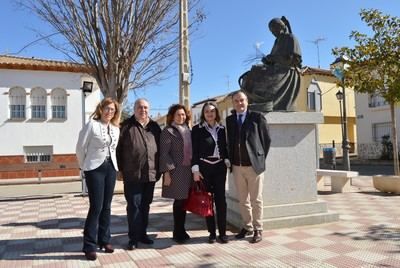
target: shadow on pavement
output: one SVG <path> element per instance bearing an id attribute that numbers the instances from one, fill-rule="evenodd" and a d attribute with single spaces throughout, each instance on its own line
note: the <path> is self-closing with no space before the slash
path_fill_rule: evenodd
<path id="1" fill-rule="evenodd" d="M 400 194 L 395 194 L 382 192 L 370 191 L 361 191 L 357 193 L 372 195 L 379 196 L 389 197 L 392 196 L 394 197 L 397 196 L 400 196 Z"/>
<path id="2" fill-rule="evenodd" d="M 39 195 L 36 195 L 32 196 L 14 197 L 5 198 L 1 198 L 0 201 L 1 202 L 11 202 L 24 201 L 37 200 L 42 199 L 40 200 L 50 199 L 55 199 L 64 197 L 61 195 L 55 195 L 51 196 L 47 195 L 43 195 L 37 196 Z"/>
<path id="3" fill-rule="evenodd" d="M 372 225 L 361 235 L 355 232 L 344 233 L 336 232 L 332 235 L 350 237 L 354 240 L 361 241 L 367 240 L 372 241 L 391 241 L 395 242 L 399 250 L 395 251 L 390 251 L 390 253 L 396 254 L 400 254 L 400 228 L 396 228 L 389 226 L 385 224 L 381 224 L 377 225 Z"/>

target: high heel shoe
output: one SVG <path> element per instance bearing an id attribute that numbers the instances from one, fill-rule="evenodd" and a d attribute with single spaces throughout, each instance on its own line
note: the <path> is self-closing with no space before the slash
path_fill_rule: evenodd
<path id="1" fill-rule="evenodd" d="M 106 244 L 98 246 L 100 247 L 100 251 L 101 250 L 104 248 L 105 253 L 113 253 L 114 251 L 114 250 L 111 244 Z"/>
<path id="2" fill-rule="evenodd" d="M 87 260 L 93 261 L 97 259 L 97 255 L 96 252 L 92 251 L 93 252 L 85 252 L 85 256 Z"/>

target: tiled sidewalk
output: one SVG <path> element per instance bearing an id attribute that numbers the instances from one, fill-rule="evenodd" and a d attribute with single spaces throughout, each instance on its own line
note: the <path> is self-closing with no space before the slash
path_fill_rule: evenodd
<path id="1" fill-rule="evenodd" d="M 151 211 L 150 235 L 156 240 L 152 247 L 145 246 L 132 252 L 124 249 L 127 242 L 127 228 L 124 195 L 114 195 L 112 223 L 113 243 L 116 250 L 114 254 L 99 253 L 97 261 L 91 262 L 85 260 L 81 252 L 82 228 L 87 211 L 88 199 L 70 194 L 51 196 L 39 199 L 27 199 L 0 201 L 0 267 L 8 268 L 15 267 L 316 267 L 400 267 L 400 196 L 379 193 L 368 187 L 362 187 L 351 193 L 335 194 L 328 192 L 320 192 L 319 198 L 328 202 L 329 209 L 340 213 L 341 220 L 337 223 L 263 231 L 264 240 L 259 244 L 251 244 L 246 240 L 234 241 L 232 232 L 228 233 L 232 240 L 227 244 L 206 244 L 208 236 L 203 219 L 193 215 L 188 216 L 187 228 L 192 238 L 187 244 L 178 245 L 171 240 L 172 218 L 170 201 L 160 198 L 160 188 L 157 189 Z"/>

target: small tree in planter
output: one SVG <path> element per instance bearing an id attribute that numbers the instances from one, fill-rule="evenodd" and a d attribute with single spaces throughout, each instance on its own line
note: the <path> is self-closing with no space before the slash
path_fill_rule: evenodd
<path id="1" fill-rule="evenodd" d="M 372 94 L 378 94 L 384 98 L 390 105 L 391 120 L 392 126 L 391 137 L 393 146 L 394 174 L 399 176 L 399 161 L 398 154 L 395 109 L 396 103 L 400 102 L 400 18 L 383 14 L 378 9 L 362 9 L 360 13 L 361 19 L 372 29 L 372 37 L 353 30 L 350 37 L 357 43 L 353 48 L 345 47 L 332 49 L 335 56 L 344 56 L 348 58 L 349 68 L 345 70 L 345 85 L 353 87 L 356 92 Z"/>

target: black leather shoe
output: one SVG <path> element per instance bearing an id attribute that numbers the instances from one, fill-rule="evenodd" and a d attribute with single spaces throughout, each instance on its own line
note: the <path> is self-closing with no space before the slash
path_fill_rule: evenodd
<path id="1" fill-rule="evenodd" d="M 127 247 L 127 250 L 134 250 L 138 248 L 138 243 L 129 243 Z"/>
<path id="2" fill-rule="evenodd" d="M 184 240 L 189 240 L 191 238 L 187 232 L 184 232 L 183 237 Z"/>
<path id="3" fill-rule="evenodd" d="M 172 238 L 176 243 L 181 244 L 185 243 L 186 239 L 185 239 L 181 237 L 177 237 L 175 236 Z"/>
<path id="4" fill-rule="evenodd" d="M 97 259 L 97 255 L 95 251 L 91 252 L 85 252 L 85 256 L 87 260 L 93 261 Z"/>
<path id="5" fill-rule="evenodd" d="M 249 231 L 243 228 L 244 229 L 240 229 L 242 230 L 236 235 L 235 236 L 236 239 L 242 239 L 246 237 L 247 236 L 253 235 L 253 231 Z"/>
<path id="6" fill-rule="evenodd" d="M 114 251 L 114 250 L 111 244 L 103 244 L 105 245 L 100 245 L 99 247 L 101 251 L 104 247 L 105 254 L 106 253 L 113 253 Z"/>
<path id="7" fill-rule="evenodd" d="M 253 243 L 257 243 L 261 241 L 262 241 L 262 231 L 260 230 L 256 230 L 255 232 L 254 230 L 254 235 L 250 242 Z"/>
<path id="8" fill-rule="evenodd" d="M 210 234 L 208 238 L 208 243 L 212 244 L 216 242 L 216 234 Z"/>
<path id="9" fill-rule="evenodd" d="M 229 239 L 228 240 L 228 236 L 224 235 L 220 235 L 218 238 L 218 241 L 223 244 L 224 244 L 228 243 Z"/>
<path id="10" fill-rule="evenodd" d="M 140 241 L 141 243 L 145 244 L 150 245 L 154 244 L 154 241 L 151 239 L 150 239 L 147 235 L 143 237 Z"/>

